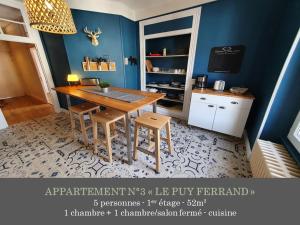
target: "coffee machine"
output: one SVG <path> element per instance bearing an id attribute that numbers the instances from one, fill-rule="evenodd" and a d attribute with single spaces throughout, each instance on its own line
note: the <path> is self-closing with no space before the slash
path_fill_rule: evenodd
<path id="1" fill-rule="evenodd" d="M 204 89 L 208 87 L 207 86 L 208 76 L 203 74 L 204 75 L 200 75 L 196 78 L 195 87 L 196 88 Z"/>

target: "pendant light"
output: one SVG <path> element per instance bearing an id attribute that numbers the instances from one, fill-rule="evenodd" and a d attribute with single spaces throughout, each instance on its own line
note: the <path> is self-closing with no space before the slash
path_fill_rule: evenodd
<path id="1" fill-rule="evenodd" d="M 70 8 L 65 0 L 24 0 L 25 7 L 26 7 L 30 22 L 30 26 L 35 29 L 46 32 L 60 34 L 74 34 L 77 32 L 72 16 Z"/>

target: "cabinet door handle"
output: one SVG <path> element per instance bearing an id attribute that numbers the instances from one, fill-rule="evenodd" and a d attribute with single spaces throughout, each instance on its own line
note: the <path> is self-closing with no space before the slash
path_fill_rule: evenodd
<path id="1" fill-rule="evenodd" d="M 223 106 L 218 107 L 221 109 L 225 109 L 225 107 Z"/>
<path id="2" fill-rule="evenodd" d="M 199 98 L 202 100 L 206 100 L 206 98 L 204 97 Z"/>
<path id="3" fill-rule="evenodd" d="M 232 101 L 231 104 L 238 104 L 238 102 L 234 101 Z"/>
<path id="4" fill-rule="evenodd" d="M 207 106 L 213 108 L 215 106 L 213 105 L 209 105 Z"/>

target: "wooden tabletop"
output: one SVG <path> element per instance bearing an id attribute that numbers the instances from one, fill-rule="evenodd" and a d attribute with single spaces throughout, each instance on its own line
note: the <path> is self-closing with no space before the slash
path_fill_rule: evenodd
<path id="1" fill-rule="evenodd" d="M 57 87 L 52 89 L 63 94 L 69 95 L 76 98 L 82 99 L 95 104 L 104 106 L 119 110 L 127 113 L 136 111 L 136 110 L 144 107 L 144 106 L 152 104 L 165 97 L 165 93 L 151 93 L 143 91 L 123 88 L 111 87 L 112 90 L 133 94 L 145 96 L 145 98 L 131 103 L 99 95 L 91 93 L 86 92 L 79 89 L 91 86 L 83 86 L 77 85 L 79 86 L 71 86 Z"/>
<path id="2" fill-rule="evenodd" d="M 205 88 L 207 89 L 193 89 L 192 93 L 205 94 L 221 96 L 234 97 L 248 99 L 255 99 L 255 97 L 249 92 L 247 92 L 243 94 L 235 94 L 229 91 L 230 90 L 218 91 L 214 91 L 216 90 L 209 88 Z"/>

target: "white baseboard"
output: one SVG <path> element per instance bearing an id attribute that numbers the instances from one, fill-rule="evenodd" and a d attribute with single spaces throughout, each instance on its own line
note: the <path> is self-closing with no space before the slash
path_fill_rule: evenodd
<path id="1" fill-rule="evenodd" d="M 247 132 L 248 131 L 244 130 L 244 135 L 243 133 L 246 148 L 247 158 L 249 160 L 250 160 L 252 151 L 251 150 L 250 144 Z"/>

